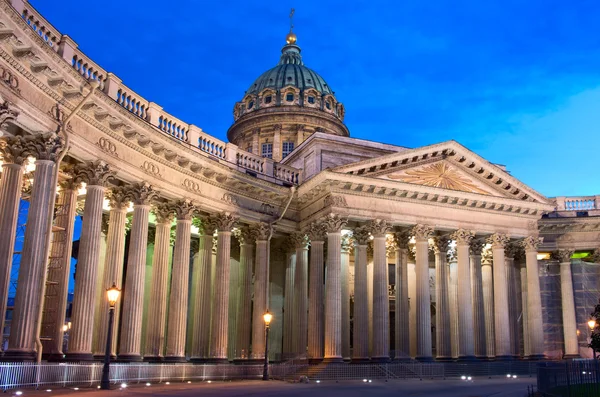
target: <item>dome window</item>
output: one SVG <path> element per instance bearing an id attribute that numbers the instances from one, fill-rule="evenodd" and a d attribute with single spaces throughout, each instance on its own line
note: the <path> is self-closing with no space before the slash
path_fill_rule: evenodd
<path id="1" fill-rule="evenodd" d="M 326 103 L 326 108 L 330 110 L 331 110 L 331 103 L 332 102 L 328 101 Z"/>
<path id="2" fill-rule="evenodd" d="M 272 97 L 273 96 L 269 95 L 265 97 L 264 102 L 266 104 L 268 104 L 272 102 Z"/>
<path id="3" fill-rule="evenodd" d="M 312 79 L 308 78 L 310 79 L 307 79 L 308 84 L 309 83 L 312 83 Z"/>
<path id="4" fill-rule="evenodd" d="M 287 79 L 288 82 L 292 82 L 292 80 L 293 80 L 291 76 L 288 76 Z"/>
<path id="5" fill-rule="evenodd" d="M 253 108 L 254 104 L 253 100 L 252 102 L 251 100 L 248 104 L 248 108 L 249 110 Z"/>
<path id="6" fill-rule="evenodd" d="M 294 95 L 293 93 L 290 93 L 286 94 L 286 101 L 288 102 L 292 102 L 294 99 Z"/>
<path id="7" fill-rule="evenodd" d="M 308 96 L 307 100 L 309 104 L 314 104 L 315 102 L 315 97 L 313 96 Z"/>

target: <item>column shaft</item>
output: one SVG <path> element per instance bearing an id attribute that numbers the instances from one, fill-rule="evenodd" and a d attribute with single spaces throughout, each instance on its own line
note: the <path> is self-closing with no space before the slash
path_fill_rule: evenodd
<path id="1" fill-rule="evenodd" d="M 346 241 L 346 236 L 342 236 L 343 242 L 341 253 L 341 293 L 342 299 L 341 303 L 342 315 L 342 356 L 344 360 L 350 360 L 351 356 L 350 341 L 350 328 L 351 324 L 350 319 L 350 293 L 349 276 L 350 258 L 349 247 L 345 247 L 344 244 Z"/>
<path id="2" fill-rule="evenodd" d="M 505 261 L 504 246 L 492 246 L 493 260 L 493 275 L 494 297 L 495 348 L 496 359 L 507 359 L 511 357 L 510 330 L 507 280 L 506 279 L 506 266 Z"/>
<path id="3" fill-rule="evenodd" d="M 372 360 L 383 361 L 389 361 L 389 308 L 388 285 L 388 269 L 386 251 L 386 239 L 385 235 L 375 235 L 373 242 L 374 242 L 373 295 L 373 347 Z"/>
<path id="4" fill-rule="evenodd" d="M 561 296 L 564 338 L 565 348 L 565 358 L 575 358 L 579 356 L 579 348 L 577 336 L 577 325 L 575 311 L 575 303 L 573 291 L 573 284 L 571 270 L 571 262 L 563 258 L 560 264 L 561 288 Z"/>
<path id="5" fill-rule="evenodd" d="M 416 310 L 416 267 L 414 263 L 410 263 L 407 265 L 408 273 L 408 283 L 409 305 L 409 351 L 410 357 L 415 358 L 417 354 L 417 333 Z"/>
<path id="6" fill-rule="evenodd" d="M 406 248 L 400 248 L 396 250 L 395 257 L 396 286 L 395 309 L 396 314 L 395 319 L 395 348 L 396 352 L 395 357 L 396 359 L 409 357 L 410 346 L 409 327 L 409 312 L 408 289 L 408 266 L 407 261 L 408 253 Z"/>
<path id="7" fill-rule="evenodd" d="M 324 359 L 331 362 L 342 360 L 341 341 L 341 325 L 342 327 L 341 315 L 341 231 L 327 233 L 328 244 L 327 259 L 327 273 L 325 291 L 326 295 L 325 304 L 325 352 Z"/>
<path id="8" fill-rule="evenodd" d="M 269 280 L 268 275 L 268 254 L 269 240 L 256 240 L 256 261 L 255 270 L 254 297 L 252 337 L 252 359 L 264 359 L 265 349 L 265 328 L 263 315 L 268 308 L 268 284 Z"/>
<path id="9" fill-rule="evenodd" d="M 354 303 L 354 321 L 353 344 L 353 355 L 352 360 L 357 362 L 368 361 L 369 357 L 369 329 L 367 285 L 367 246 L 365 240 L 363 244 L 357 244 L 355 248 L 355 272 Z"/>
<path id="10" fill-rule="evenodd" d="M 481 255 L 477 254 L 470 255 L 471 269 L 471 273 L 473 308 L 474 348 L 474 353 L 477 358 L 482 358 L 486 357 L 486 344 L 485 321 L 485 314 L 483 292 L 483 287 L 481 263 Z"/>
<path id="11" fill-rule="evenodd" d="M 286 255 L 286 266 L 285 281 L 284 298 L 283 321 L 283 341 L 282 352 L 285 358 L 291 358 L 294 354 L 294 338 L 293 334 L 294 324 L 294 278 L 296 266 L 296 252 L 288 252 Z M 291 250 L 293 247 L 289 247 Z"/>
<path id="12" fill-rule="evenodd" d="M 435 253 L 436 283 L 435 287 L 436 295 L 436 354 L 438 360 L 447 360 L 452 358 L 451 332 L 450 325 L 450 318 L 449 283 L 448 265 L 446 259 L 447 252 L 444 249 Z"/>
<path id="13" fill-rule="evenodd" d="M 416 279 L 416 316 L 417 338 L 417 346 L 416 359 L 427 361 L 432 359 L 431 320 L 430 302 L 429 279 L 428 240 L 420 238 L 416 240 L 416 263 L 415 267 Z"/>
<path id="14" fill-rule="evenodd" d="M 123 293 L 123 310 L 119 350 L 119 359 L 129 361 L 137 361 L 141 360 L 141 336 L 144 294 L 144 286 L 147 246 L 148 228 L 148 220 L 150 207 L 146 204 L 135 204 L 134 208 L 130 239 L 129 251 L 127 263 L 125 286 Z"/>
<path id="15" fill-rule="evenodd" d="M 541 315 L 542 311 L 540 285 L 537 257 L 537 250 L 530 249 L 526 249 L 526 259 L 528 290 L 527 296 L 528 308 L 528 326 L 531 352 L 530 359 L 539 359 L 544 357 L 544 342 L 543 323 Z"/>
<path id="16" fill-rule="evenodd" d="M 531 354 L 531 350 L 529 336 L 528 312 L 527 285 L 528 282 L 527 277 L 527 269 L 525 263 L 522 263 L 520 269 L 521 279 L 520 277 L 521 284 L 522 306 L 522 315 L 521 315 L 523 326 L 523 356 L 528 358 Z"/>
<path id="17" fill-rule="evenodd" d="M 23 166 L 20 164 L 4 163 L 2 166 L 2 176 L 0 179 L 0 214 L 3 214 L 0 218 L 0 323 L 0 329 L 4 329 L 5 322 L 11 272 L 15 241 L 23 174 Z M 62 351 L 62 338 L 59 349 Z M 62 332 L 62 323 L 60 328 Z"/>
<path id="18" fill-rule="evenodd" d="M 217 260 L 215 282 L 215 290 L 213 312 L 213 318 L 211 334 L 211 360 L 221 362 L 227 362 L 228 326 L 229 285 L 230 273 L 230 251 L 231 231 L 219 230 L 217 238 Z"/>
<path id="19" fill-rule="evenodd" d="M 509 323 L 510 329 L 511 355 L 516 359 L 519 355 L 520 350 L 519 335 L 519 325 L 518 321 L 519 313 L 519 309 L 517 303 L 517 286 L 516 269 L 514 266 L 514 258 L 505 257 L 505 259 L 509 306 Z"/>
<path id="20" fill-rule="evenodd" d="M 46 238 L 50 232 L 48 218 L 51 204 L 55 197 L 56 188 L 53 184 L 53 174 L 55 162 L 51 160 L 41 160 L 37 159 L 33 185 L 28 213 L 22 257 L 19 270 L 17 289 L 8 349 L 5 354 L 5 358 L 29 360 L 35 358 L 35 350 L 36 326 L 39 314 L 39 308 L 43 301 L 45 286 L 45 275 L 47 259 Z"/>
<path id="21" fill-rule="evenodd" d="M 373 334 L 374 336 L 373 327 L 373 291 L 374 269 L 373 258 L 368 257 L 367 262 L 367 289 L 368 311 L 368 335 L 369 357 L 373 356 Z"/>
<path id="22" fill-rule="evenodd" d="M 473 313 L 473 305 L 471 287 L 471 273 L 469 259 L 469 244 L 458 242 L 456 247 L 458 260 L 457 268 L 458 288 L 458 312 L 459 334 L 459 359 L 475 359 L 474 346 Z"/>
<path id="23" fill-rule="evenodd" d="M 237 354 L 237 358 L 244 359 L 248 359 L 250 350 L 252 315 L 251 317 L 252 299 L 252 287 L 254 260 L 254 241 L 251 243 L 245 243 L 241 244 L 240 253 L 240 290 L 238 310 Z"/>
<path id="24" fill-rule="evenodd" d="M 196 286 L 195 305 L 196 310 L 194 314 L 194 331 L 191 357 L 193 361 L 202 362 L 209 358 L 210 335 L 211 303 L 211 291 L 212 287 L 211 278 L 212 256 L 213 236 L 209 233 L 200 236 L 199 241 L 198 264 L 198 269 L 194 282 Z"/>
<path id="25" fill-rule="evenodd" d="M 322 360 L 324 355 L 324 308 L 323 303 L 324 299 L 324 257 L 323 250 L 324 240 L 311 240 L 310 257 L 309 301 L 308 322 L 308 355 L 310 360 Z"/>
<path id="26" fill-rule="evenodd" d="M 459 342 L 458 319 L 458 295 L 457 264 L 455 256 L 448 265 L 449 270 L 448 274 L 449 282 L 449 321 L 450 319 L 449 327 L 451 350 L 451 357 L 458 360 L 459 350 Z"/>
<path id="27" fill-rule="evenodd" d="M 166 329 L 167 299 L 169 276 L 169 267 L 170 235 L 172 217 L 166 216 L 156 224 L 154 247 L 154 251 L 152 261 L 152 291 L 148 308 L 145 349 L 144 358 L 147 361 L 156 361 L 161 360 L 164 356 L 165 339 Z M 160 219 L 160 214 L 156 216 Z"/>
<path id="28" fill-rule="evenodd" d="M 294 284 L 294 306 L 293 304 L 294 326 L 293 331 L 294 353 L 301 357 L 305 357 L 307 352 L 307 345 L 308 325 L 307 321 L 308 301 L 308 246 L 304 245 L 296 248 L 296 260 Z"/>
<path id="29" fill-rule="evenodd" d="M 481 272 L 482 270 L 482 285 L 483 293 L 484 311 L 485 333 L 486 353 L 488 358 L 494 358 L 496 354 L 495 345 L 495 335 L 494 296 L 493 271 L 491 263 L 486 262 L 482 264 Z"/>

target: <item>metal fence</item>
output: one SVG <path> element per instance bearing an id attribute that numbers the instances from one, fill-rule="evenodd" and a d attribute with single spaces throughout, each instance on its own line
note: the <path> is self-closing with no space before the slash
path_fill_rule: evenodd
<path id="1" fill-rule="evenodd" d="M 600 361 L 591 359 L 578 361 L 542 363 L 538 366 L 537 383 L 538 392 L 543 396 L 553 397 L 590 396 L 600 396 Z"/>

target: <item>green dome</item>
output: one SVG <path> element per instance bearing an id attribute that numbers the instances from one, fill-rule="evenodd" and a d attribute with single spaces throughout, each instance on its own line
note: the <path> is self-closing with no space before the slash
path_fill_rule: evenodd
<path id="1" fill-rule="evenodd" d="M 280 62 L 278 65 L 267 71 L 257 78 L 247 91 L 246 94 L 252 94 L 257 95 L 265 89 L 270 88 L 277 91 L 284 87 L 291 86 L 296 87 L 302 91 L 306 89 L 313 88 L 323 95 L 329 94 L 334 95 L 334 93 L 322 77 L 314 71 L 303 64 L 300 52 L 300 48 L 294 44 L 283 46 Z"/>

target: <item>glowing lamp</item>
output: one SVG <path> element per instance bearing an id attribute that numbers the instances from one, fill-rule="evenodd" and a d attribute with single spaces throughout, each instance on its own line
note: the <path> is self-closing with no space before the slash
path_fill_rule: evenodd
<path id="1" fill-rule="evenodd" d="M 112 308 L 114 308 L 118 299 L 120 295 L 121 290 L 117 288 L 115 284 L 111 287 L 111 288 L 107 289 L 107 295 L 109 306 Z"/>
<path id="2" fill-rule="evenodd" d="M 596 326 L 596 320 L 593 318 L 592 318 L 588 321 L 588 325 L 591 330 L 594 330 Z"/>
<path id="3" fill-rule="evenodd" d="M 273 316 L 272 315 L 269 311 L 268 311 L 264 313 L 263 317 L 265 324 L 267 327 L 269 326 Z"/>

